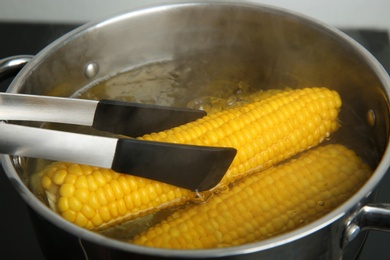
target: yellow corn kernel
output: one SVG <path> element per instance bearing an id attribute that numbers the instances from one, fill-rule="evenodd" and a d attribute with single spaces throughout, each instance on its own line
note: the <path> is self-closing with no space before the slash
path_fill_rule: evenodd
<path id="1" fill-rule="evenodd" d="M 165 220 L 143 233 L 136 236 L 131 242 L 137 244 L 161 248 L 176 248 L 181 249 L 226 247 L 258 241 L 288 231 L 306 224 L 326 214 L 342 203 L 355 193 L 370 176 L 371 170 L 350 150 L 343 146 L 330 144 L 303 153 L 300 157 L 253 175 L 245 177 L 227 192 L 213 195 L 207 202 L 200 204 L 191 204 L 177 211 Z M 181 241 L 185 237 L 185 244 Z"/>
<path id="2" fill-rule="evenodd" d="M 229 184 L 244 176 L 260 169 L 265 169 L 304 150 L 316 145 L 326 138 L 337 129 L 337 114 L 342 102 L 337 93 L 325 88 L 309 88 L 297 90 L 278 91 L 264 99 L 258 99 L 254 102 L 236 106 L 230 109 L 215 113 L 190 123 L 164 131 L 143 136 L 138 139 L 189 144 L 228 147 L 235 147 L 238 152 L 230 167 L 221 182 L 212 191 L 221 191 Z M 77 196 L 77 201 L 82 205 L 67 203 L 74 206 L 71 210 L 82 208 L 83 203 L 91 203 L 91 207 L 99 213 L 101 217 L 94 216 L 90 223 L 99 223 L 99 227 L 91 224 L 79 223 L 94 229 L 100 229 L 153 212 L 166 207 L 179 205 L 189 200 L 197 198 L 198 194 L 173 186 L 133 176 L 120 174 L 111 170 L 82 165 L 57 162 L 45 168 L 42 180 L 42 185 L 50 199 L 53 210 L 58 211 L 56 204 L 62 196 L 70 198 Z M 112 207 L 121 199 L 126 207 L 127 214 L 117 214 L 118 208 Z M 64 183 L 60 185 L 52 180 L 55 171 L 67 172 L 66 176 L 61 175 L 58 179 Z M 65 216 L 71 216 L 72 220 L 82 219 L 74 217 L 70 214 L 61 214 Z M 107 208 L 111 204 L 111 213 Z M 105 207 L 103 211 L 100 207 Z"/>
<path id="3" fill-rule="evenodd" d="M 45 189 L 49 189 L 51 187 L 52 183 L 51 179 L 47 176 L 43 176 L 42 179 L 41 183 L 43 188 Z"/>
<path id="4" fill-rule="evenodd" d="M 66 178 L 67 172 L 64 170 L 60 170 L 58 171 L 54 174 L 52 179 L 55 184 L 60 185 L 64 182 L 65 176 Z"/>

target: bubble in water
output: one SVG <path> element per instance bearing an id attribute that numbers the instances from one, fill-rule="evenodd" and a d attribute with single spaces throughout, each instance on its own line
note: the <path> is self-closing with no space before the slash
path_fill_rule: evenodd
<path id="1" fill-rule="evenodd" d="M 213 196 L 213 193 L 207 191 L 201 192 L 200 192 L 197 190 L 195 191 L 196 195 L 191 201 L 197 204 L 201 204 L 206 203 L 208 199 L 212 196 Z"/>
<path id="2" fill-rule="evenodd" d="M 207 97 L 196 98 L 188 102 L 187 106 L 188 108 L 204 110 L 208 113 L 212 113 L 221 111 L 223 110 L 224 100 L 216 97 L 210 96 L 205 96 Z"/>
<path id="3" fill-rule="evenodd" d="M 227 193 L 230 189 L 229 185 L 223 184 L 221 183 L 217 189 L 214 191 L 217 193 Z"/>

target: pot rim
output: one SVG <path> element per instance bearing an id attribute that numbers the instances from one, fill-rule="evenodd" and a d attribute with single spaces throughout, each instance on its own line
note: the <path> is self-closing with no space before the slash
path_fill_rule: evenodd
<path id="1" fill-rule="evenodd" d="M 261 241 L 233 247 L 211 249 L 193 250 L 178 250 L 153 248 L 135 245 L 106 237 L 79 227 L 66 221 L 36 198 L 34 194 L 24 184 L 15 170 L 12 158 L 7 155 L 0 155 L 0 160 L 6 174 L 15 188 L 31 208 L 46 219 L 60 228 L 82 239 L 99 244 L 103 244 L 112 248 L 134 253 L 170 257 L 184 257 L 188 258 L 203 257 L 219 257 L 251 253 L 277 247 L 299 239 L 309 235 L 329 225 L 342 217 L 357 205 L 361 208 L 360 202 L 370 195 L 384 176 L 390 165 L 389 141 L 387 147 L 378 165 L 373 174 L 360 190 L 344 203 L 326 215 L 302 227 L 280 235 Z M 45 60 L 45 57 L 68 42 L 89 30 L 95 29 L 124 18 L 144 14 L 150 12 L 157 12 L 177 6 L 192 5 L 228 5 L 253 8 L 262 8 L 279 14 L 296 17 L 328 32 L 346 42 L 359 53 L 366 62 L 376 73 L 386 91 L 386 98 L 389 99 L 390 87 L 390 78 L 382 66 L 367 50 L 354 40 L 337 29 L 320 21 L 296 12 L 273 6 L 247 1 L 240 2 L 226 1 L 210 1 L 206 3 L 198 0 L 194 1 L 168 2 L 157 5 L 150 4 L 131 9 L 124 13 L 97 21 L 87 23 L 75 29 L 54 41 L 37 54 L 22 70 L 15 78 L 7 92 L 17 92 L 17 89 L 28 75 L 30 70 Z"/>

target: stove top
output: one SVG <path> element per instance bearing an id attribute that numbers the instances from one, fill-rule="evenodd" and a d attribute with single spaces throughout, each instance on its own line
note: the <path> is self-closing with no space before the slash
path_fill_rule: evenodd
<path id="1" fill-rule="evenodd" d="M 0 258 L 19 260 L 30 259 L 41 260 L 45 259 L 39 246 L 29 216 L 28 209 L 19 195 L 13 188 L 1 168 L 0 169 Z M 57 38 L 78 26 L 70 24 L 37 24 L 15 23 L 0 23 L 0 32 L 2 36 L 0 43 L 0 59 L 14 55 L 29 54 L 35 54 Z M 365 46 L 379 61 L 390 74 L 390 50 L 389 35 L 386 31 L 374 30 L 359 30 L 343 29 L 343 31 Z M 371 259 L 390 259 L 390 247 L 388 247 L 390 239 L 390 233 L 370 231 L 364 246 L 359 257 L 360 260 Z M 380 184 L 377 202 L 390 202 L 390 189 L 385 187 L 390 187 L 390 172 Z M 0 91 L 5 91 L 12 79 L 7 79 L 4 81 L 0 82 Z"/>

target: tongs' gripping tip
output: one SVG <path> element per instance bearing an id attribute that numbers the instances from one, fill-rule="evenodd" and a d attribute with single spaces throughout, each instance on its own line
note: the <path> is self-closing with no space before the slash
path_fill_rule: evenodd
<path id="1" fill-rule="evenodd" d="M 184 145 L 132 139 L 118 139 L 118 141 L 113 163 L 111 168 L 117 172 L 133 174 L 143 177 L 164 182 L 194 191 L 202 191 L 210 189 L 217 185 L 225 174 L 233 160 L 237 152 L 235 148 L 212 147 L 189 145 Z"/>
<path id="2" fill-rule="evenodd" d="M 114 100 L 104 100 L 98 101 L 94 100 L 70 98 L 48 96 L 24 94 L 6 93 L 1 93 L 0 98 L 1 103 L 0 120 L 32 121 L 62 123 L 76 125 L 92 126 L 98 130 L 135 137 L 153 132 L 157 132 L 175 127 L 193 121 L 206 115 L 205 111 L 193 109 L 127 102 Z"/>
<path id="3" fill-rule="evenodd" d="M 97 105 L 92 127 L 96 129 L 129 136 L 136 137 L 152 132 L 156 132 L 164 130 L 193 121 L 206 115 L 206 111 L 184 108 L 176 108 L 164 106 L 145 104 L 107 100 L 101 100 Z"/>

